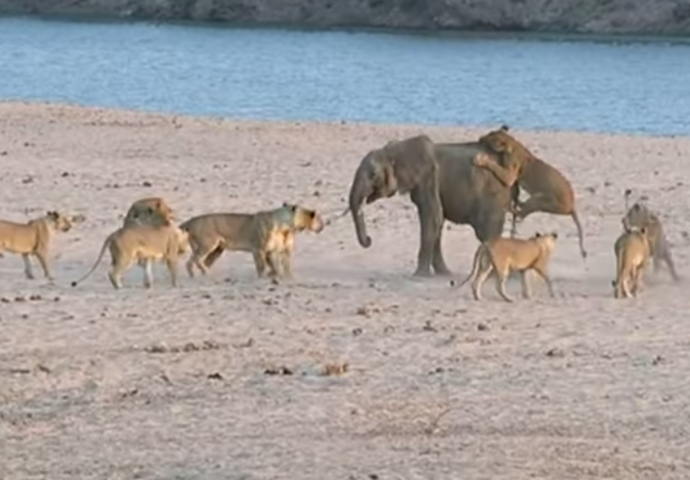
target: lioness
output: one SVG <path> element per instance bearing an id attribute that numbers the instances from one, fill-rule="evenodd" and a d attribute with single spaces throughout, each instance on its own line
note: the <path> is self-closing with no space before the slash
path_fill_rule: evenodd
<path id="1" fill-rule="evenodd" d="M 626 214 L 622 217 L 621 222 L 625 231 L 635 228 L 639 229 L 643 228 L 646 230 L 651 252 L 651 257 L 655 273 L 660 271 L 662 262 L 666 264 L 669 270 L 671 276 L 674 281 L 679 281 L 680 279 L 676 271 L 669 245 L 664 232 L 662 224 L 657 215 L 655 214 L 640 200 L 629 207 L 628 202 L 632 191 L 628 189 L 625 193 L 625 198 Z"/>
<path id="2" fill-rule="evenodd" d="M 48 211 L 44 216 L 30 220 L 26 223 L 21 223 L 5 220 L 0 220 L 0 257 L 3 257 L 3 251 L 22 255 L 25 267 L 24 271 L 27 279 L 34 279 L 30 259 L 30 255 L 36 256 L 47 279 L 53 281 L 53 277 L 48 256 L 51 237 L 54 232 L 68 232 L 74 224 L 83 222 L 86 218 L 82 215 L 68 216 L 55 211 Z"/>
<path id="3" fill-rule="evenodd" d="M 484 153 L 478 153 L 474 160 L 474 165 L 488 169 L 503 183 L 507 186 L 512 186 L 516 183 L 531 195 L 525 202 L 520 202 L 516 199 L 516 205 L 513 211 L 513 223 L 511 236 L 515 236 L 517 220 L 522 220 L 534 212 L 542 212 L 560 215 L 570 215 L 577 229 L 581 254 L 582 258 L 587 258 L 587 253 L 584 247 L 584 232 L 575 205 L 575 199 L 573 189 L 570 183 L 559 170 L 533 155 L 527 148 L 508 133 L 509 128 L 504 125 L 499 129 L 488 133 L 480 137 L 479 141 L 500 156 L 501 164 L 495 161 L 488 155 Z"/>
<path id="4" fill-rule="evenodd" d="M 150 288 L 153 282 L 152 275 L 152 262 L 157 261 L 165 261 L 170 275 L 171 282 L 173 287 L 177 286 L 177 272 L 179 256 L 185 254 L 188 250 L 188 234 L 176 225 L 158 226 L 133 224 L 126 227 L 121 227 L 107 237 L 93 266 L 83 277 L 71 284 L 75 287 L 93 273 L 101 260 L 108 246 L 111 256 L 111 270 L 107 273 L 111 283 L 115 289 L 120 289 L 122 286 L 121 277 L 136 261 L 144 270 L 144 288 Z"/>
<path id="5" fill-rule="evenodd" d="M 186 265 L 189 275 L 193 278 L 195 265 L 204 275 L 224 250 L 252 252 L 258 277 L 263 277 L 268 266 L 270 270 L 269 275 L 274 279 L 281 276 L 288 278 L 292 277 L 291 257 L 294 246 L 294 233 L 307 230 L 319 233 L 324 227 L 323 220 L 317 212 L 294 204 L 284 203 L 280 208 L 252 213 L 211 213 L 194 217 L 182 223 L 180 227 L 188 232 L 192 253 Z"/>
<path id="6" fill-rule="evenodd" d="M 506 302 L 514 301 L 507 293 L 505 289 L 505 283 L 511 271 L 517 271 L 521 274 L 523 298 L 531 298 L 531 290 L 527 275 L 529 270 L 534 270 L 543 278 L 548 287 L 551 297 L 555 296 L 551 280 L 548 274 L 548 264 L 552 253 L 555 247 L 558 236 L 556 232 L 545 234 L 541 234 L 537 232 L 534 236 L 526 239 L 499 237 L 479 245 L 475 253 L 472 270 L 468 276 L 459 286 L 460 288 L 473 278 L 472 288 L 475 300 L 482 300 L 481 289 L 483 284 L 491 272 L 495 270 L 497 291 Z"/>
<path id="7" fill-rule="evenodd" d="M 616 278 L 612 283 L 614 290 L 614 297 L 619 298 L 623 297 L 628 298 L 632 296 L 636 297 L 642 286 L 642 278 L 644 269 L 651 255 L 651 249 L 647 230 L 643 227 L 641 228 L 633 227 L 623 232 L 616 241 L 614 245 L 614 252 L 616 256 L 617 267 L 616 270 Z M 631 290 L 630 285 L 631 280 L 633 284 Z"/>
<path id="8" fill-rule="evenodd" d="M 137 200 L 131 205 L 127 212 L 123 222 L 123 226 L 127 226 L 135 224 L 152 225 L 161 225 L 163 226 L 171 224 L 174 220 L 174 212 L 163 198 L 157 197 L 149 197 Z"/>

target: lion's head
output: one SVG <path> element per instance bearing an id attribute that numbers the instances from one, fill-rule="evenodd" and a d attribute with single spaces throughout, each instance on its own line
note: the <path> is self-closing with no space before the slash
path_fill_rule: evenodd
<path id="1" fill-rule="evenodd" d="M 130 207 L 127 213 L 124 221 L 125 225 L 134 224 L 140 224 L 158 226 L 166 226 L 171 224 L 175 220 L 173 211 L 164 199 L 157 197 L 150 197 L 137 200 Z"/>
<path id="2" fill-rule="evenodd" d="M 647 207 L 646 202 L 649 199 L 645 196 L 641 196 L 632 206 L 629 206 L 629 200 L 633 193 L 631 189 L 626 189 L 624 194 L 625 204 L 627 210 L 621 221 L 624 231 L 630 231 L 635 229 L 648 228 L 660 222 L 659 221 L 655 214 Z"/>
<path id="3" fill-rule="evenodd" d="M 637 229 L 647 228 L 658 221 L 656 217 L 643 202 L 637 202 L 631 206 L 621 220 L 621 222 L 625 231 L 629 231 Z"/>
<path id="4" fill-rule="evenodd" d="M 540 248 L 548 252 L 552 252 L 555 250 L 558 238 L 558 233 L 554 231 L 554 232 L 545 233 L 537 232 L 529 239 L 537 244 Z"/>
<path id="5" fill-rule="evenodd" d="M 80 219 L 85 217 L 81 216 L 77 216 L 73 217 L 61 213 L 57 211 L 48 211 L 44 217 L 53 225 L 53 227 L 56 231 L 63 232 L 68 232 L 72 227 L 74 223 L 80 223 Z"/>
<path id="6" fill-rule="evenodd" d="M 292 212 L 293 218 L 293 226 L 298 231 L 308 230 L 317 233 L 321 232 L 324 227 L 324 222 L 321 216 L 314 210 L 303 207 L 299 205 L 284 202 L 282 207 L 288 209 Z"/>
<path id="7" fill-rule="evenodd" d="M 522 160 L 529 160 L 534 158 L 534 156 L 527 148 L 508 133 L 509 127 L 505 125 L 498 129 L 491 131 L 479 138 L 479 142 L 484 145 L 492 151 L 498 154 L 506 153 L 510 155 L 517 156 Z"/>

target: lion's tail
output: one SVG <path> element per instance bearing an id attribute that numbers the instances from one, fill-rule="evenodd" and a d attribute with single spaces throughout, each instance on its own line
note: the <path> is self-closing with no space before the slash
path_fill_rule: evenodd
<path id="1" fill-rule="evenodd" d="M 91 268 L 84 276 L 77 280 L 72 282 L 70 286 L 75 287 L 80 283 L 91 275 L 95 270 L 102 259 L 106 249 L 110 243 L 114 234 L 114 233 L 106 238 L 103 244 L 100 252 L 96 260 Z"/>
<path id="2" fill-rule="evenodd" d="M 464 285 L 474 278 L 475 278 L 479 271 L 480 263 L 482 254 L 486 248 L 485 244 L 481 243 L 477 249 L 474 256 L 473 263 L 471 271 L 465 280 L 459 284 L 458 289 L 462 288 Z"/>

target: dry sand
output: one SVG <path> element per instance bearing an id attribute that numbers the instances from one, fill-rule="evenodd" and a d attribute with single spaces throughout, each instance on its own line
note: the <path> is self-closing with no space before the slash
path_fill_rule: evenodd
<path id="1" fill-rule="evenodd" d="M 286 200 L 314 206 L 329 216 L 342 210 L 354 170 L 365 152 L 390 140 L 426 131 L 435 141 L 463 141 L 477 137 L 485 129 L 253 122 L 188 118 L 66 106 L 0 103 L 1 218 L 25 220 L 53 207 L 87 215 L 89 221 L 54 241 L 56 285 L 23 279 L 21 258 L 7 254 L 0 264 L 0 478 L 5 479 L 454 479 L 685 479 L 690 477 L 690 329 L 688 283 L 673 284 L 666 271 L 650 278 L 640 299 L 614 301 L 610 285 L 614 272 L 613 243 L 619 232 L 623 190 L 631 186 L 661 212 L 681 276 L 689 279 L 690 243 L 690 139 L 514 131 L 535 153 L 562 169 L 575 186 L 590 256 L 585 264 L 579 257 L 571 219 L 538 214 L 519 227 L 522 236 L 543 228 L 564 234 L 551 266 L 559 298 L 550 300 L 539 283 L 534 300 L 505 304 L 487 283 L 484 303 L 472 301 L 469 288 L 457 291 L 444 279 L 412 278 L 418 244 L 417 215 L 408 198 L 398 197 L 371 205 L 366 212 L 374 244 L 368 251 L 358 246 L 350 217 L 342 218 L 320 234 L 298 236 L 294 284 L 275 287 L 256 279 L 249 254 L 227 253 L 207 278 L 191 280 L 185 274 L 177 291 L 170 288 L 165 268 L 156 267 L 154 289 L 145 291 L 137 268 L 125 278 L 126 288 L 116 293 L 106 280 L 107 260 L 89 280 L 74 290 L 68 285 L 92 264 L 105 236 L 117 227 L 130 201 L 143 196 L 164 195 L 183 218 L 208 211 L 269 209 Z M 467 274 L 477 242 L 469 226 L 448 225 L 444 238 L 445 258 L 458 277 Z M 320 370 L 331 362 L 348 362 L 345 375 L 321 376 Z M 266 375 L 266 368 L 289 367 L 293 375 Z M 511 282 L 509 288 L 518 298 L 519 282 Z"/>

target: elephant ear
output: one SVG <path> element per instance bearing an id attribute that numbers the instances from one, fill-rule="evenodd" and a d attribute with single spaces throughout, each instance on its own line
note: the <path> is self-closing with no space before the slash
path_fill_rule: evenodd
<path id="1" fill-rule="evenodd" d="M 402 194 L 408 193 L 425 179 L 433 175 L 436 175 L 437 169 L 433 143 L 428 136 L 423 134 L 396 142 L 392 144 L 390 142 L 384 147 L 384 151 L 389 164 L 392 168 L 393 172 L 387 171 L 387 175 L 394 173 L 398 191 Z"/>

